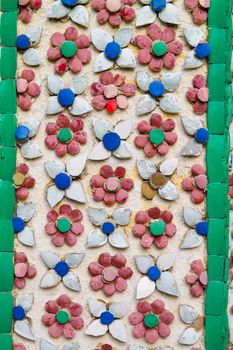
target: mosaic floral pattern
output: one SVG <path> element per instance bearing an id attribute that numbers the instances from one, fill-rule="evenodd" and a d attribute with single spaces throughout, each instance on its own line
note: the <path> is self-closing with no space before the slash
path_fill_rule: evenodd
<path id="1" fill-rule="evenodd" d="M 203 263 L 202 260 L 194 260 L 191 264 L 191 270 L 185 277 L 186 282 L 190 287 L 190 291 L 193 297 L 200 297 L 204 292 L 208 282 L 207 271 L 206 271 Z"/>
<path id="2" fill-rule="evenodd" d="M 39 84 L 38 84 L 34 81 L 35 77 L 35 73 L 34 70 L 30 69 L 24 69 L 21 73 L 19 77 L 16 82 L 16 86 L 18 97 L 18 107 L 25 111 L 27 111 L 31 109 L 32 101 L 33 103 L 33 98 L 37 98 L 40 95 L 41 91 Z"/>
<path id="3" fill-rule="evenodd" d="M 14 275 L 14 283 L 16 288 L 23 289 L 26 285 L 26 279 L 32 279 L 36 276 L 37 272 L 37 271 L 34 265 L 30 264 L 26 255 L 22 252 L 15 252 L 15 256 Z"/>
<path id="4" fill-rule="evenodd" d="M 26 200 L 29 196 L 29 190 L 35 186 L 36 182 L 36 181 L 31 175 L 27 176 L 29 172 L 29 168 L 27 164 L 23 163 L 20 163 L 16 169 L 16 172 L 14 176 L 14 183 L 16 190 L 16 197 L 17 199 L 22 201 Z"/>
<path id="5" fill-rule="evenodd" d="M 194 204 L 198 204 L 202 203 L 205 199 L 205 193 L 207 185 L 208 180 L 206 175 L 206 171 L 203 167 L 203 166 L 199 164 L 196 164 L 192 166 L 191 171 L 191 177 L 188 177 L 183 180 L 182 184 L 182 188 L 186 191 L 191 192 L 191 200 Z"/>
<path id="6" fill-rule="evenodd" d="M 31 20 L 34 12 L 35 12 L 41 8 L 42 6 L 42 0 L 19 0 L 19 16 L 20 20 L 24 23 L 29 23 Z"/>
<path id="7" fill-rule="evenodd" d="M 208 89 L 206 86 L 206 82 L 205 77 L 199 74 L 193 78 L 193 88 L 188 89 L 187 93 L 186 91 L 186 96 L 189 102 L 193 104 L 193 109 L 194 113 L 200 115 L 206 113 L 208 104 Z"/>
<path id="8" fill-rule="evenodd" d="M 204 24 L 208 17 L 208 9 L 210 6 L 210 1 L 208 0 L 195 0 L 197 1 L 189 0 L 184 0 L 184 4 L 187 10 L 191 12 L 191 15 L 194 22 L 199 25 Z"/>

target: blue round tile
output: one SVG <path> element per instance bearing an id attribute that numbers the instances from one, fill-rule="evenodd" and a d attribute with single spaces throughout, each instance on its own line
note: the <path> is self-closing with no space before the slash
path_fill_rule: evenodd
<path id="1" fill-rule="evenodd" d="M 103 224 L 101 228 L 103 233 L 107 235 L 112 234 L 110 233 L 114 232 L 115 228 L 115 225 L 111 222 L 107 222 L 103 223 Z"/>
<path id="2" fill-rule="evenodd" d="M 15 233 L 17 233 L 22 232 L 25 227 L 25 224 L 23 220 L 21 219 L 23 218 L 18 217 L 14 217 L 12 220 L 13 228 Z"/>
<path id="3" fill-rule="evenodd" d="M 209 56 L 211 52 L 211 46 L 207 43 L 200 43 L 196 46 L 195 50 L 196 56 L 200 58 L 204 58 Z"/>
<path id="4" fill-rule="evenodd" d="M 203 128 L 200 128 L 196 131 L 195 138 L 198 143 L 205 143 L 207 142 L 209 137 L 209 133 L 207 129 Z"/>
<path id="5" fill-rule="evenodd" d="M 68 107 L 72 105 L 74 101 L 75 97 L 75 95 L 71 89 L 67 88 L 60 90 L 58 94 L 58 100 L 62 107 Z"/>
<path id="6" fill-rule="evenodd" d="M 13 307 L 13 318 L 16 320 L 23 320 L 25 318 L 26 314 L 26 313 L 23 307 L 21 306 L 17 306 Z"/>
<path id="7" fill-rule="evenodd" d="M 111 312 L 107 311 L 106 311 L 102 313 L 100 317 L 100 320 L 103 325 L 110 325 L 114 320 L 114 316 Z"/>
<path id="8" fill-rule="evenodd" d="M 68 7 L 72 7 L 78 4 L 79 1 L 77 0 L 61 0 L 61 1 L 63 5 Z"/>
<path id="9" fill-rule="evenodd" d="M 64 277 L 69 271 L 69 267 L 67 263 L 63 261 L 61 261 L 57 263 L 54 269 L 57 274 L 62 277 Z"/>
<path id="10" fill-rule="evenodd" d="M 150 82 L 149 88 L 149 92 L 151 96 L 156 97 L 161 97 L 165 91 L 165 89 L 164 85 L 161 81 L 157 80 L 159 81 L 155 81 L 151 83 Z"/>
<path id="11" fill-rule="evenodd" d="M 68 189 L 71 183 L 71 179 L 69 175 L 70 174 L 64 173 L 61 173 L 57 174 L 54 180 L 56 187 L 61 190 L 65 190 Z"/>
<path id="12" fill-rule="evenodd" d="M 196 226 L 196 231 L 198 235 L 205 236 L 208 234 L 208 222 L 202 221 L 204 222 L 199 222 Z"/>
<path id="13" fill-rule="evenodd" d="M 105 57 L 109 59 L 110 60 L 115 60 L 120 56 L 121 52 L 121 48 L 119 44 L 117 42 L 113 41 L 109 43 L 106 46 L 104 51 Z"/>
<path id="14" fill-rule="evenodd" d="M 153 266 L 149 268 L 147 272 L 147 276 L 153 281 L 155 281 L 160 278 L 161 273 L 160 269 L 156 266 Z"/>
<path id="15" fill-rule="evenodd" d="M 23 34 L 22 34 L 18 36 L 16 40 L 16 47 L 20 50 L 27 50 L 25 49 L 29 48 L 30 44 L 30 39 L 27 35 Z"/>
<path id="16" fill-rule="evenodd" d="M 150 5 L 153 10 L 154 11 L 158 12 L 163 10 L 164 9 L 165 9 L 167 2 L 166 0 L 151 0 L 151 4 Z"/>
<path id="17" fill-rule="evenodd" d="M 105 148 L 110 151 L 115 151 L 120 145 L 121 141 L 120 137 L 117 133 L 113 132 L 109 132 L 104 135 L 103 140 L 102 139 Z"/>
<path id="18" fill-rule="evenodd" d="M 24 125 L 21 125 L 16 128 L 16 138 L 17 140 L 22 142 L 28 139 L 30 134 L 30 131 L 28 127 Z"/>

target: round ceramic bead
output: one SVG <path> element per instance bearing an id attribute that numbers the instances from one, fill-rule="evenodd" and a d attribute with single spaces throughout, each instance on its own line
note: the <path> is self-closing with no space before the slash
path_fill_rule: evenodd
<path id="1" fill-rule="evenodd" d="M 152 235 L 155 236 L 159 236 L 164 234 L 165 229 L 165 225 L 164 221 L 160 220 L 155 221 L 151 222 L 150 222 L 149 226 L 149 230 Z"/>
<path id="2" fill-rule="evenodd" d="M 59 91 L 58 96 L 58 100 L 60 104 L 64 107 L 68 107 L 72 105 L 74 101 L 75 97 L 75 96 L 72 90 L 68 88 L 67 88 Z"/>
<path id="3" fill-rule="evenodd" d="M 106 107 L 107 112 L 110 114 L 115 112 L 117 108 L 117 104 L 116 100 L 111 100 L 107 102 Z"/>
<path id="4" fill-rule="evenodd" d="M 211 52 L 211 46 L 207 43 L 200 43 L 196 46 L 195 50 L 196 56 L 200 58 L 204 58 L 209 56 Z"/>
<path id="5" fill-rule="evenodd" d="M 195 136 L 196 141 L 199 143 L 205 143 L 207 142 L 209 137 L 209 133 L 207 129 L 203 128 L 199 128 L 196 133 Z"/>
<path id="6" fill-rule="evenodd" d="M 203 222 L 199 222 L 196 226 L 196 230 L 197 234 L 201 235 L 202 236 L 206 236 L 208 233 L 208 223 L 204 221 Z"/>
<path id="7" fill-rule="evenodd" d="M 71 140 L 73 135 L 72 134 L 71 130 L 70 130 L 67 128 L 61 128 L 58 133 L 58 137 L 59 141 L 63 143 L 68 142 Z"/>
<path id="8" fill-rule="evenodd" d="M 56 319 L 59 324 L 64 324 L 68 323 L 70 318 L 69 313 L 65 310 L 59 310 L 56 315 Z"/>
<path id="9" fill-rule="evenodd" d="M 70 176 L 66 173 L 61 173 L 57 174 L 54 181 L 56 186 L 58 186 L 56 187 L 61 190 L 65 190 L 70 187 L 71 181 Z"/>
<path id="10" fill-rule="evenodd" d="M 62 218 L 58 219 L 58 220 L 56 225 L 59 231 L 59 232 L 64 233 L 68 232 L 69 231 L 71 227 L 71 223 L 69 219 L 65 218 Z"/>
<path id="11" fill-rule="evenodd" d="M 166 46 L 165 42 L 161 41 L 156 41 L 158 42 L 153 43 L 152 47 L 152 51 L 154 55 L 160 57 L 164 55 L 167 51 L 167 44 Z"/>
<path id="12" fill-rule="evenodd" d="M 103 143 L 105 148 L 110 151 L 114 151 L 120 146 L 121 140 L 118 134 L 114 132 L 109 132 L 105 134 L 103 138 Z"/>
<path id="13" fill-rule="evenodd" d="M 25 225 L 24 221 L 19 217 L 14 217 L 12 221 L 13 221 L 13 228 L 15 233 L 19 233 L 20 232 L 24 229 Z"/>
<path id="14" fill-rule="evenodd" d="M 157 326 L 159 322 L 158 318 L 155 314 L 151 313 L 148 313 L 144 318 L 144 325 L 148 328 L 153 328 Z"/>
<path id="15" fill-rule="evenodd" d="M 163 142 L 165 137 L 164 132 L 163 130 L 159 129 L 152 129 L 150 132 L 149 137 L 150 141 L 155 145 L 159 145 Z"/>
<path id="16" fill-rule="evenodd" d="M 113 13 L 119 11 L 121 8 L 121 0 L 106 0 L 106 7 L 109 11 Z"/>
<path id="17" fill-rule="evenodd" d="M 13 316 L 15 320 L 23 320 L 25 318 L 26 314 L 24 308 L 21 306 L 15 306 L 13 309 Z"/>
<path id="18" fill-rule="evenodd" d="M 150 83 L 149 87 L 149 91 L 150 95 L 154 97 L 158 97 L 162 96 L 165 90 L 164 85 L 161 81 L 153 81 L 155 82 Z"/>
<path id="19" fill-rule="evenodd" d="M 61 261 L 57 263 L 54 269 L 57 274 L 62 277 L 66 275 L 69 271 L 69 267 L 67 263 L 63 261 Z"/>
<path id="20" fill-rule="evenodd" d="M 16 128 L 16 138 L 17 140 L 22 142 L 28 139 L 30 132 L 29 128 L 28 127 L 24 125 L 21 125 Z"/>
<path id="21" fill-rule="evenodd" d="M 110 325 L 114 320 L 114 316 L 111 312 L 107 311 L 106 311 L 102 313 L 100 317 L 100 320 L 103 325 Z"/>
<path id="22" fill-rule="evenodd" d="M 113 41 L 109 43 L 108 43 L 105 48 L 104 52 L 107 59 L 108 58 L 110 60 L 115 60 L 119 57 L 121 52 L 121 48 L 119 44 L 117 42 Z"/>
<path id="23" fill-rule="evenodd" d="M 107 235 L 112 234 L 110 233 L 114 232 L 115 228 L 115 225 L 111 222 L 107 222 L 103 223 L 103 224 L 101 228 L 102 232 Z"/>
<path id="24" fill-rule="evenodd" d="M 30 45 L 30 39 L 27 35 L 23 34 L 22 34 L 18 36 L 16 40 L 16 47 L 21 50 L 26 50 Z"/>
<path id="25" fill-rule="evenodd" d="M 160 277 L 161 273 L 161 272 L 157 266 L 153 266 L 149 268 L 147 272 L 147 276 L 153 281 L 155 281 Z"/>
<path id="26" fill-rule="evenodd" d="M 68 58 L 72 57 L 76 54 L 77 50 L 77 48 L 76 44 L 72 41 L 67 41 L 63 42 L 63 43 L 61 47 L 61 51 L 62 55 Z"/>
<path id="27" fill-rule="evenodd" d="M 151 0 L 151 8 L 155 11 L 163 11 L 161 10 L 165 9 L 166 5 L 166 0 Z"/>
<path id="28" fill-rule="evenodd" d="M 72 7 L 78 4 L 78 0 L 61 0 L 61 1 L 63 5 L 68 7 Z"/>

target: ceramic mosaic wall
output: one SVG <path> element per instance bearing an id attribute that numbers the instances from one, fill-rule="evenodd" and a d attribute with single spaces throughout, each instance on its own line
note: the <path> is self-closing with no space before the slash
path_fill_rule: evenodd
<path id="1" fill-rule="evenodd" d="M 231 3 L 226 0 L 18 0 L 2 0 L 1 30 L 0 135 L 1 149 L 0 170 L 0 260 L 1 264 L 0 295 L 0 350 L 217 350 L 232 349 L 228 329 L 227 310 L 228 286 L 232 274 L 229 270 L 229 243 L 228 236 L 230 200 L 233 196 L 232 174 L 228 180 L 230 144 L 228 131 L 231 118 Z"/>

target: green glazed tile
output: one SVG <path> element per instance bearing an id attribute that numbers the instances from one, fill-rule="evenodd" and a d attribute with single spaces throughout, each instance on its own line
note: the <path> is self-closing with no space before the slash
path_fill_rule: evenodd
<path id="1" fill-rule="evenodd" d="M 228 255 L 229 241 L 228 228 L 226 228 L 226 220 L 224 219 L 212 219 L 208 220 L 208 233 L 207 246 L 208 254 L 211 255 L 221 255 L 227 257 Z"/>
<path id="2" fill-rule="evenodd" d="M 221 135 L 209 135 L 209 139 L 207 145 L 206 159 L 207 165 L 207 171 L 208 181 L 209 183 L 218 182 L 224 182 L 225 176 L 228 171 L 228 159 L 225 159 L 226 155 L 229 150 L 226 147 L 225 137 Z"/>
<path id="3" fill-rule="evenodd" d="M 6 13 L 3 13 L 1 16 L 0 21 L 1 19 L 0 28 L 0 42 L 2 46 L 13 47 L 15 47 L 17 34 L 17 12 L 10 12 Z"/>
<path id="4" fill-rule="evenodd" d="M 2 199 L 0 202 L 0 218 L 7 219 L 11 220 L 14 212 L 15 198 L 15 192 L 13 184 L 10 182 L 0 180 L 0 198 Z"/>
<path id="5" fill-rule="evenodd" d="M 221 316 L 224 312 L 225 308 L 227 307 L 228 285 L 225 283 L 213 281 L 209 282 L 206 290 L 206 294 L 205 313 L 208 315 L 217 316 Z"/>
<path id="6" fill-rule="evenodd" d="M 207 120 L 207 124 L 208 130 L 210 134 L 224 134 L 225 128 L 225 118 L 226 110 L 225 112 L 226 107 L 225 102 L 217 102 L 213 101 L 208 103 Z"/>
<path id="7" fill-rule="evenodd" d="M 211 5 L 208 11 L 208 24 L 209 28 L 226 28 L 227 24 L 226 21 L 227 9 L 228 11 L 227 5 L 227 1 L 217 0 L 211 0 Z"/>
<path id="8" fill-rule="evenodd" d="M 7 147 L 9 148 L 1 148 L 0 151 L 0 179 L 2 180 L 9 181 L 13 181 L 13 177 L 15 172 L 16 164 L 16 148 L 11 148 Z"/>
<path id="9" fill-rule="evenodd" d="M 1 100 L 0 108 L 0 112 L 1 114 L 10 113 L 16 113 L 16 84 L 15 80 L 4 80 L 0 82 L 0 102 Z"/>
<path id="10" fill-rule="evenodd" d="M 227 59 L 229 53 L 227 49 L 227 42 L 226 29 L 221 29 L 213 28 L 209 30 L 208 37 L 208 41 L 211 46 L 211 53 L 209 57 L 208 56 L 209 62 L 210 63 L 226 63 Z"/>
<path id="11" fill-rule="evenodd" d="M 0 147 L 15 147 L 16 145 L 15 138 L 15 134 L 17 122 L 16 116 L 13 114 L 0 114 Z"/>
<path id="12" fill-rule="evenodd" d="M 207 189 L 207 209 L 208 217 L 209 219 L 213 218 L 217 219 L 221 219 L 225 218 L 226 199 L 227 187 L 227 186 L 220 183 L 216 183 L 212 184 L 208 184 Z"/>
<path id="13" fill-rule="evenodd" d="M 8 12 L 17 11 L 18 7 L 18 0 L 1 0 L 0 4 L 0 8 L 2 12 Z"/>
<path id="14" fill-rule="evenodd" d="M 16 48 L 10 47 L 3 47 L 5 48 L 1 48 L 0 57 L 0 75 L 2 80 L 7 79 L 15 79 L 16 75 L 16 73 L 17 57 L 16 59 L 17 52 Z"/>
<path id="15" fill-rule="evenodd" d="M 14 268 L 14 264 L 13 260 L 14 256 L 13 253 L 5 252 L 0 252 L 0 277 L 1 275 L 0 282 L 0 292 L 8 292 L 12 291 L 13 287 Z"/>
<path id="16" fill-rule="evenodd" d="M 228 269 L 227 259 L 225 257 L 216 255 L 209 255 L 208 258 L 208 281 L 213 281 L 226 282 L 225 280 L 226 272 L 225 274 L 226 269 Z"/>
<path id="17" fill-rule="evenodd" d="M 226 74 L 226 65 L 224 64 L 211 64 L 209 65 L 208 76 L 209 99 L 210 102 L 215 101 L 224 101 L 225 97 Z"/>
<path id="18" fill-rule="evenodd" d="M 13 302 L 13 298 L 11 293 L 0 293 L 0 333 L 11 333 L 12 327 L 12 314 Z M 1 317 L 1 315 L 4 315 L 4 317 Z"/>
<path id="19" fill-rule="evenodd" d="M 12 219 L 6 219 L 0 218 L 0 251 L 3 252 L 12 252 L 14 249 L 14 234 L 12 222 Z"/>
<path id="20" fill-rule="evenodd" d="M 221 316 L 217 316 L 207 315 L 205 321 L 205 336 L 206 350 L 223 350 L 227 347 L 223 347 L 225 346 L 226 339 L 228 339 L 228 328 L 227 315 L 225 314 Z"/>
<path id="21" fill-rule="evenodd" d="M 0 342 L 2 349 L 7 350 L 12 350 L 13 346 L 12 335 L 10 334 L 0 334 Z"/>

